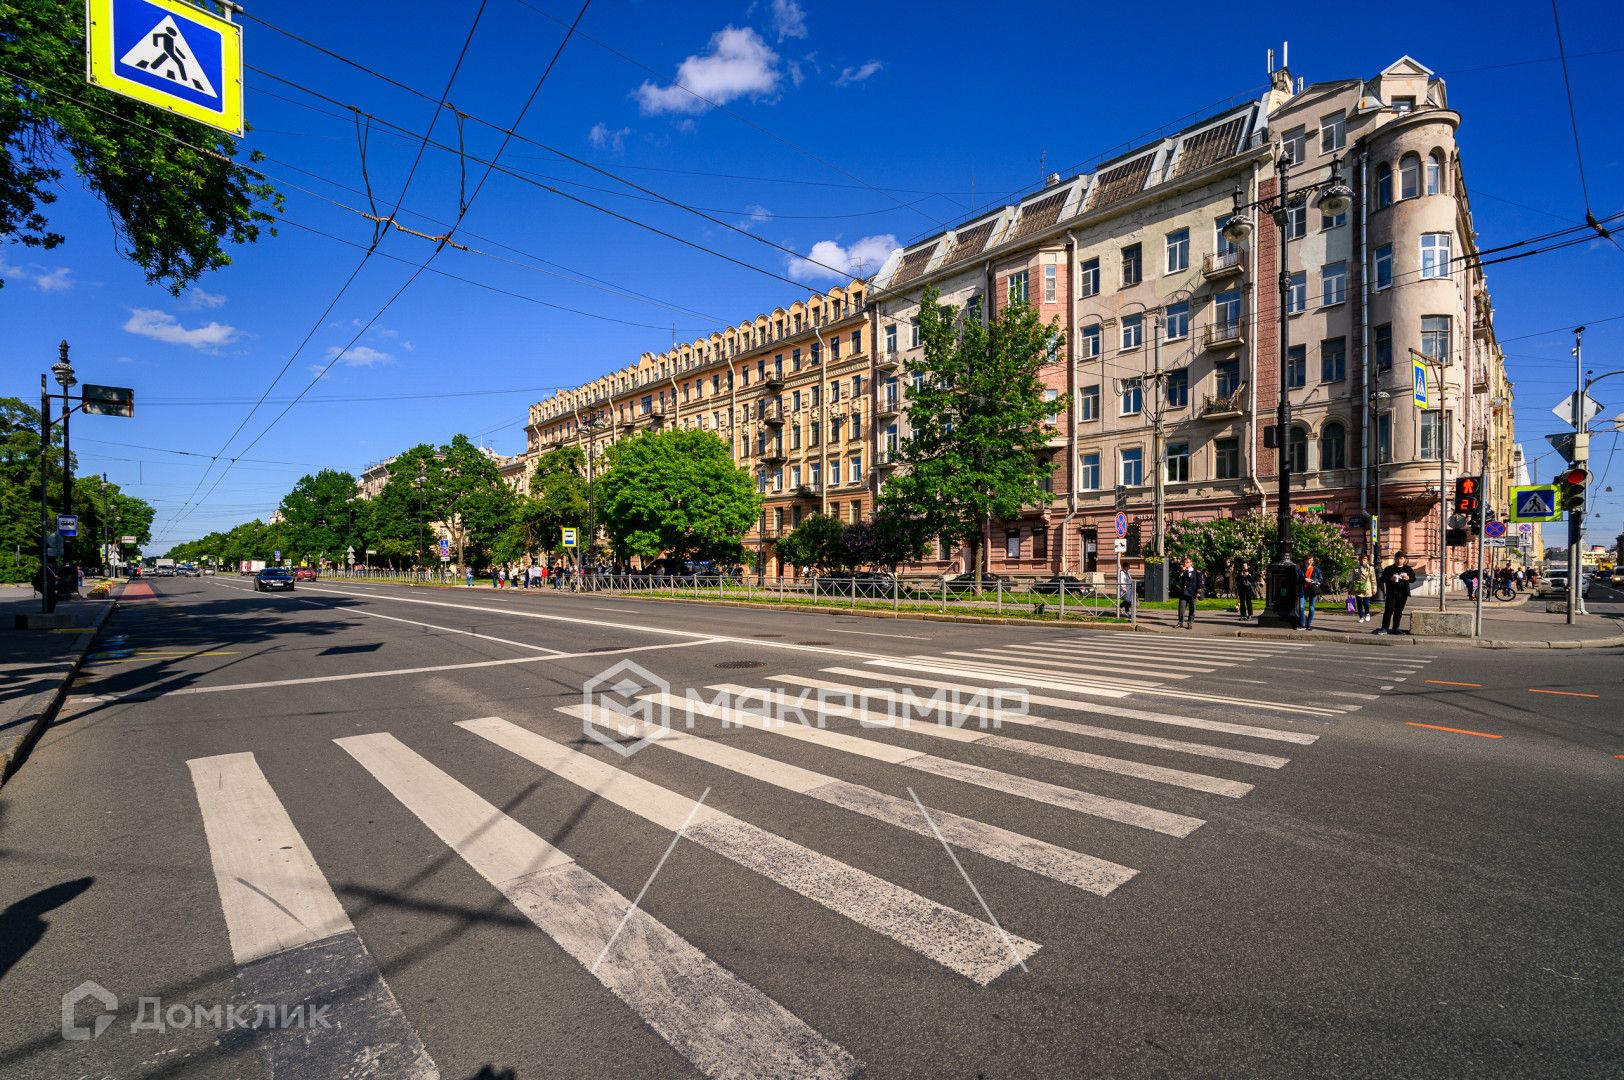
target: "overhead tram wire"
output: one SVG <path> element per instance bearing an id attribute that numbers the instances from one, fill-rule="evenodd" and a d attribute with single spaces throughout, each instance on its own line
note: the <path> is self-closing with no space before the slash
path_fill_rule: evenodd
<path id="1" fill-rule="evenodd" d="M 1592 210 L 1583 158 L 1567 56 L 1563 40 L 1557 0 L 1550 0 L 1557 42 L 1563 83 L 1567 102 L 1576 159 L 1587 223 L 1592 226 L 1596 234 L 1613 242 L 1616 248 L 1619 244 L 1612 234 L 1596 220 Z"/>
<path id="2" fill-rule="evenodd" d="M 243 448 L 244 454 L 260 442 L 314 388 L 333 366 L 399 299 L 443 251 L 477 200 L 502 154 L 515 136 L 510 129 L 485 165 L 485 170 L 471 192 L 461 199 L 457 215 L 450 229 L 442 235 L 431 253 L 360 328 L 347 344 L 339 350 L 282 411 Z M 584 0 L 572 24 L 534 85 L 512 124 L 514 130 L 522 123 L 589 8 L 591 0 Z M 229 471 L 229 465 L 215 482 L 216 487 Z M 424 149 L 431 139 L 431 133 L 424 136 Z M 483 13 L 487 0 L 482 0 L 479 12 Z"/>

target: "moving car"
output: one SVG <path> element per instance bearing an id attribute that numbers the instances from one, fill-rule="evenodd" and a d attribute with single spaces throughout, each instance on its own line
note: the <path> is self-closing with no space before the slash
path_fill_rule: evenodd
<path id="1" fill-rule="evenodd" d="M 259 571 L 255 577 L 255 591 L 261 591 L 282 590 L 293 591 L 295 586 L 294 576 L 287 568 L 277 567 L 268 567 Z"/>
<path id="2" fill-rule="evenodd" d="M 316 581 L 318 576 L 316 569 L 309 567 L 299 567 L 294 574 L 295 581 Z"/>

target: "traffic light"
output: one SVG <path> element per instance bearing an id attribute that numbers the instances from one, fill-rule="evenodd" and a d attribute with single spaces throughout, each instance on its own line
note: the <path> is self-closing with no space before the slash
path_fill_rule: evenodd
<path id="1" fill-rule="evenodd" d="M 1477 476 L 1457 477 L 1455 488 L 1455 508 L 1456 512 L 1467 517 L 1471 527 L 1476 528 L 1480 521 L 1482 509 L 1481 492 L 1481 481 Z"/>
<path id="2" fill-rule="evenodd" d="M 1115 488 L 1115 510 L 1118 512 L 1125 512 L 1128 504 L 1127 491 L 1127 486 L 1118 484 Z"/>
<path id="3" fill-rule="evenodd" d="M 1573 466 L 1558 476 L 1557 483 L 1560 490 L 1562 509 L 1571 515 L 1576 516 L 1582 515 L 1584 510 L 1586 487 L 1590 479 L 1590 472 L 1582 466 Z"/>

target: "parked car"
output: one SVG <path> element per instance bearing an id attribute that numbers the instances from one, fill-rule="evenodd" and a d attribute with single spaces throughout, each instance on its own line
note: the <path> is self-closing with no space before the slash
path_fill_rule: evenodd
<path id="1" fill-rule="evenodd" d="M 895 580 L 892 575 L 882 572 L 866 571 L 847 574 L 821 575 L 815 579 L 815 589 L 819 595 L 871 597 L 890 597 L 895 587 Z"/>
<path id="2" fill-rule="evenodd" d="M 317 580 L 318 574 L 315 568 L 308 567 L 299 567 L 294 574 L 295 581 L 313 581 Z"/>
<path id="3" fill-rule="evenodd" d="M 975 587 L 975 576 L 973 572 L 959 575 L 948 580 L 946 584 L 950 591 L 972 591 Z M 984 590 L 989 589 L 996 590 L 1000 582 L 1004 581 L 1007 587 L 1008 582 L 998 575 L 988 572 L 981 575 L 981 585 Z"/>
<path id="4" fill-rule="evenodd" d="M 1094 586 L 1074 576 L 1061 574 L 1053 576 L 1033 584 L 1030 590 L 1036 593 L 1058 595 L 1063 593 L 1067 596 L 1090 597 L 1097 594 Z"/>
<path id="5" fill-rule="evenodd" d="M 295 579 L 293 573 L 282 567 L 268 567 L 255 574 L 255 591 L 264 591 L 281 590 L 293 591 L 295 587 Z"/>

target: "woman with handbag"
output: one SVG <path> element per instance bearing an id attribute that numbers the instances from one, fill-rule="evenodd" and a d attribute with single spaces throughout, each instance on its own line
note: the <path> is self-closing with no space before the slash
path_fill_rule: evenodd
<path id="1" fill-rule="evenodd" d="M 1300 629 L 1308 630 L 1312 628 L 1317 600 L 1325 585 L 1324 576 L 1314 557 L 1310 556 L 1303 563 L 1299 572 L 1299 600 L 1298 623 Z"/>
<path id="2" fill-rule="evenodd" d="M 1359 563 L 1354 572 L 1350 584 L 1350 591 L 1354 604 L 1354 612 L 1361 624 L 1369 621 L 1371 604 L 1376 588 L 1376 577 L 1368 555 L 1361 555 Z"/>

